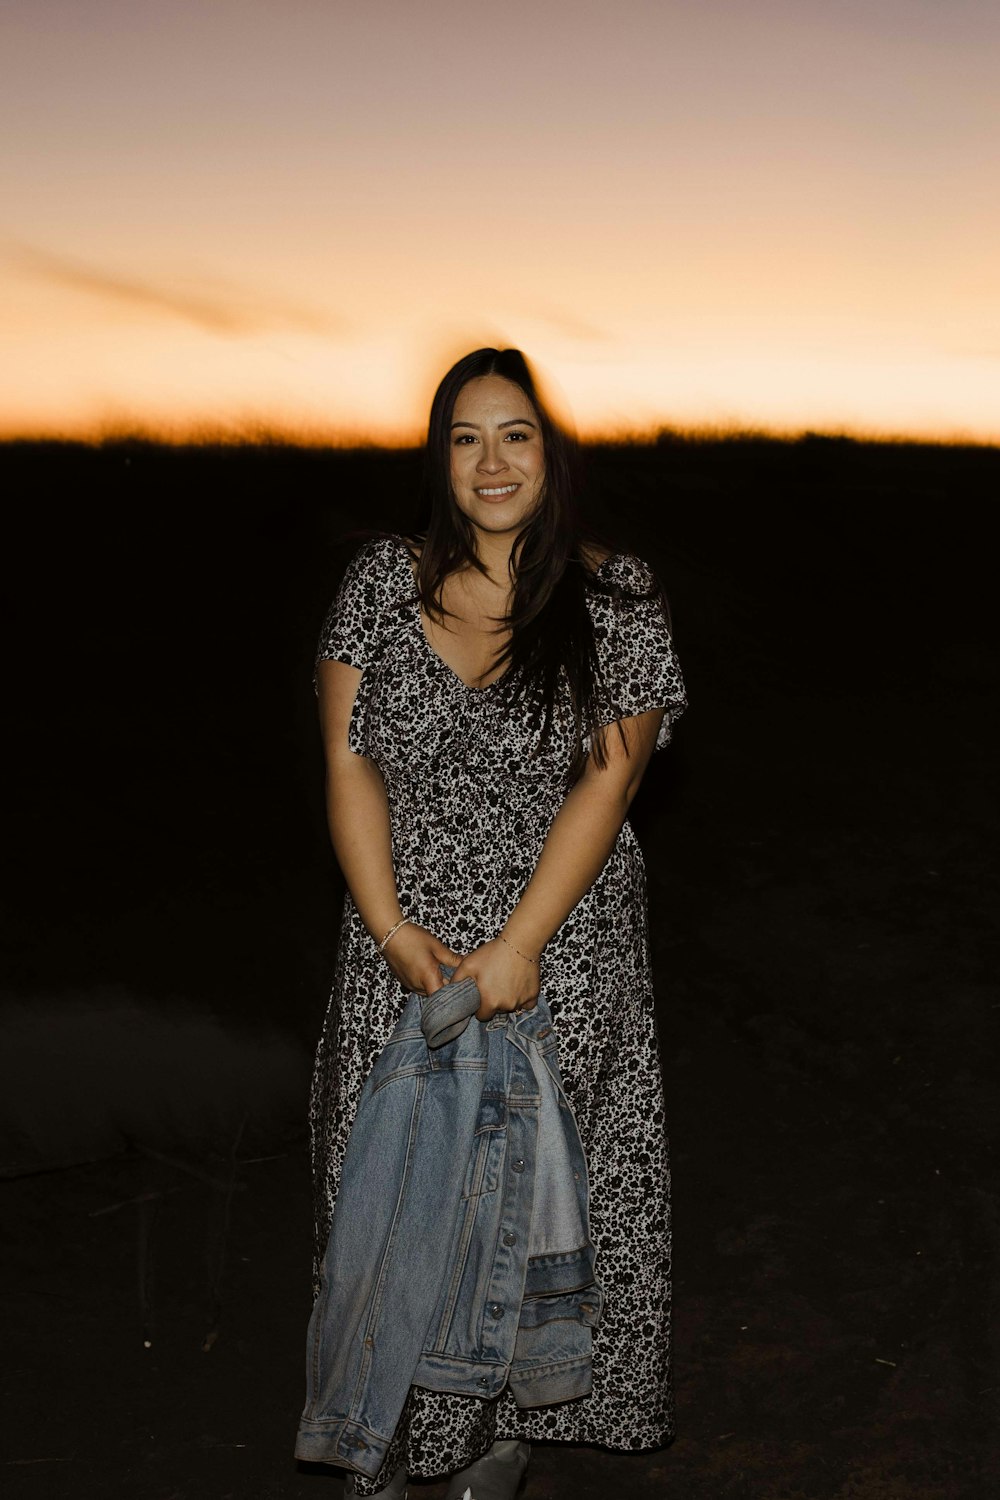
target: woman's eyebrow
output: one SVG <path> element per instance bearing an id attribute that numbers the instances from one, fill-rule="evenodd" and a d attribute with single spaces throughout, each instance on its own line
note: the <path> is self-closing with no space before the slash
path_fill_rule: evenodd
<path id="1" fill-rule="evenodd" d="M 537 430 L 536 424 L 529 419 L 523 418 L 513 419 L 497 424 L 498 428 L 527 425 Z M 458 427 L 467 427 L 475 430 L 479 430 L 479 424 L 475 424 L 467 421 L 458 421 L 451 424 L 453 430 Z"/>

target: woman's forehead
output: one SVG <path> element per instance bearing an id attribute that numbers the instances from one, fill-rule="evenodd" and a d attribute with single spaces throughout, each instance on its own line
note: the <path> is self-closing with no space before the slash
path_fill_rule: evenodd
<path id="1" fill-rule="evenodd" d="M 490 374 L 473 378 L 462 387 L 456 399 L 453 416 L 456 421 L 466 416 L 470 420 L 491 420 L 499 422 L 518 417 L 535 418 L 534 409 L 529 399 L 517 384 L 499 375 Z"/>

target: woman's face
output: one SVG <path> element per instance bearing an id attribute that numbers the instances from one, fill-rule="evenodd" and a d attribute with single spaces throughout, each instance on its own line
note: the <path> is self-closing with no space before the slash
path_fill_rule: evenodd
<path id="1" fill-rule="evenodd" d="M 518 532 L 535 509 L 545 476 L 543 442 L 537 415 L 521 387 L 496 374 L 474 378 L 462 388 L 454 405 L 451 429 L 451 478 L 456 504 L 476 528 L 497 535 Z"/>

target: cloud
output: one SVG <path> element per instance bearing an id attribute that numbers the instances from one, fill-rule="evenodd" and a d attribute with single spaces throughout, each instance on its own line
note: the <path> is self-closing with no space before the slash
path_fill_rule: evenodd
<path id="1" fill-rule="evenodd" d="M 29 246 L 14 246 L 9 249 L 5 258 L 24 273 L 72 290 L 151 313 L 176 317 L 214 334 L 237 336 L 253 334 L 263 330 L 289 329 L 321 335 L 344 333 L 345 324 L 331 315 L 224 284 L 206 292 L 190 291 L 181 284 L 120 275 L 97 266 Z"/>

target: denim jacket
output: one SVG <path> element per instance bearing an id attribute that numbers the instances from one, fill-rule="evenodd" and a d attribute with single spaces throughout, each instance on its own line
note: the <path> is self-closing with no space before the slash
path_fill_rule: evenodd
<path id="1" fill-rule="evenodd" d="M 591 1385 L 591 1331 L 600 1319 L 604 1295 L 594 1278 L 594 1251 L 589 1236 L 587 1166 L 574 1115 L 562 1089 L 550 1010 L 543 996 L 526 1014 L 500 1013 L 486 1023 L 468 1024 L 480 1004 L 474 980 L 467 978 L 424 999 L 413 993 L 365 1085 L 348 1145 L 333 1222 L 308 1332 L 307 1397 L 295 1450 L 299 1459 L 338 1464 L 375 1478 L 382 1466 L 411 1384 L 487 1398 L 496 1397 L 508 1382 L 519 1406 L 545 1405 L 586 1395 Z"/>

